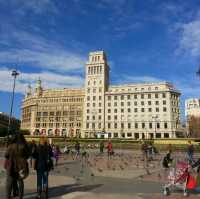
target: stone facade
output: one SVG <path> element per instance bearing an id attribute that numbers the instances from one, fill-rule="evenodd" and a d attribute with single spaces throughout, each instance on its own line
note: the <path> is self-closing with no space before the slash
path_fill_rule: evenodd
<path id="1" fill-rule="evenodd" d="M 41 132 L 51 134 L 56 134 L 70 136 L 93 137 L 100 137 L 121 138 L 130 138 L 134 139 L 149 138 L 159 138 L 176 137 L 180 123 L 180 99 L 180 92 L 175 89 L 172 84 L 166 82 L 123 85 L 113 86 L 109 85 L 109 67 L 105 53 L 101 51 L 89 53 L 89 59 L 86 64 L 85 77 L 85 85 L 83 89 L 77 89 L 43 90 L 39 81 L 33 94 L 29 91 L 23 102 L 22 111 L 22 128 L 30 129 L 31 132 Z M 72 113 L 78 113 L 73 116 Z M 60 115 L 56 115 L 58 111 Z"/>

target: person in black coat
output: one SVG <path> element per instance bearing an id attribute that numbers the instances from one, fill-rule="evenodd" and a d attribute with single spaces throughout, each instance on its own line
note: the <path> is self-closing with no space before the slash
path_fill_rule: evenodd
<path id="1" fill-rule="evenodd" d="M 47 140 L 43 137 L 41 137 L 40 140 L 40 142 L 33 154 L 34 164 L 34 169 L 36 170 L 37 174 L 37 198 L 41 198 L 42 191 L 43 192 L 45 193 L 45 197 L 48 198 L 48 175 L 50 170 L 53 169 L 53 163 L 52 159 L 53 155 L 52 149 L 49 144 L 48 146 Z"/>

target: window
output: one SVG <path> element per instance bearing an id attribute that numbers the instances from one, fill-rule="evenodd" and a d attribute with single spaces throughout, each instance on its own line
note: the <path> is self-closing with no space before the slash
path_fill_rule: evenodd
<path id="1" fill-rule="evenodd" d="M 149 128 L 152 129 L 152 123 L 149 123 Z"/>
<path id="2" fill-rule="evenodd" d="M 87 120 L 89 120 L 89 116 L 87 116 Z"/>
<path id="3" fill-rule="evenodd" d="M 93 103 L 93 107 L 95 107 L 95 103 Z"/>
<path id="4" fill-rule="evenodd" d="M 148 94 L 148 99 L 151 99 L 151 94 Z"/>
<path id="5" fill-rule="evenodd" d="M 95 120 L 95 116 L 93 116 L 92 119 Z"/>
<path id="6" fill-rule="evenodd" d="M 99 103 L 99 107 L 101 107 L 101 103 Z"/>
<path id="7" fill-rule="evenodd" d="M 122 94 L 121 96 L 121 100 L 124 100 L 124 96 Z"/>
<path id="8" fill-rule="evenodd" d="M 108 104 L 108 107 L 112 106 L 111 105 L 110 101 Z"/>
<path id="9" fill-rule="evenodd" d="M 90 93 L 90 89 L 88 87 L 87 92 L 88 93 Z"/>
<path id="10" fill-rule="evenodd" d="M 166 94 L 164 92 L 162 95 L 163 98 L 166 98 Z"/>
<path id="11" fill-rule="evenodd" d="M 54 116 L 54 112 L 50 112 L 50 116 Z"/>
<path id="12" fill-rule="evenodd" d="M 108 123 L 108 129 L 112 128 L 111 127 L 111 123 Z"/>
<path id="13" fill-rule="evenodd" d="M 100 116 L 99 114 L 98 119 L 101 120 L 101 115 Z"/>
<path id="14" fill-rule="evenodd" d="M 127 95 L 127 99 L 130 99 L 130 95 Z"/>
<path id="15" fill-rule="evenodd" d="M 118 133 L 114 133 L 114 138 L 118 138 Z"/>
<path id="16" fill-rule="evenodd" d="M 87 103 L 87 107 L 91 106 L 90 105 L 90 103 Z"/>
<path id="17" fill-rule="evenodd" d="M 166 112 L 167 110 L 167 108 L 165 107 L 163 107 L 163 112 Z"/>
<path id="18" fill-rule="evenodd" d="M 103 99 L 101 98 L 103 97 L 99 96 L 99 100 Z"/>
<path id="19" fill-rule="evenodd" d="M 166 100 L 163 100 L 163 105 L 166 105 Z"/>
<path id="20" fill-rule="evenodd" d="M 90 81 L 88 81 L 88 85 L 90 85 Z"/>
<path id="21" fill-rule="evenodd" d="M 108 96 L 108 100 L 111 100 L 111 96 Z"/>
<path id="22" fill-rule="evenodd" d="M 148 101 L 148 105 L 151 105 L 151 101 Z"/>
<path id="23" fill-rule="evenodd" d="M 137 102 L 135 100 L 134 105 L 137 106 Z"/>
<path id="24" fill-rule="evenodd" d="M 93 100 L 96 100 L 96 96 L 93 96 Z"/>
<path id="25" fill-rule="evenodd" d="M 108 109 L 108 113 L 111 113 L 111 109 Z"/>
<path id="26" fill-rule="evenodd" d="M 101 113 L 101 109 L 99 109 L 99 113 Z"/>
<path id="27" fill-rule="evenodd" d="M 159 101 L 155 101 L 155 104 L 158 105 L 159 105 Z"/>
<path id="28" fill-rule="evenodd" d="M 132 104 L 129 102 L 127 102 L 127 106 L 130 106 Z"/>
<path id="29" fill-rule="evenodd" d="M 135 93 L 134 98 L 135 99 L 137 99 L 137 95 Z"/>
<path id="30" fill-rule="evenodd" d="M 135 127 L 137 130 L 138 126 L 138 123 L 135 123 Z"/>
<path id="31" fill-rule="evenodd" d="M 41 116 L 41 112 L 37 112 L 37 116 Z"/>
<path id="32" fill-rule="evenodd" d="M 117 129 L 117 123 L 114 123 L 114 128 Z"/>
<path id="33" fill-rule="evenodd" d="M 114 102 L 114 106 L 117 106 L 117 102 Z"/>
<path id="34" fill-rule="evenodd" d="M 98 123 L 98 128 L 101 129 L 101 123 Z"/>
<path id="35" fill-rule="evenodd" d="M 144 108 L 141 108 L 141 112 L 144 112 Z"/>
<path id="36" fill-rule="evenodd" d="M 156 111 L 157 112 L 159 112 L 159 108 L 157 106 Z"/>
<path id="37" fill-rule="evenodd" d="M 116 116 L 115 114 L 114 119 L 117 120 L 117 115 Z"/>
<path id="38" fill-rule="evenodd" d="M 108 119 L 109 120 L 111 120 L 111 116 L 109 114 Z"/>
<path id="39" fill-rule="evenodd" d="M 141 105 L 144 105 L 144 101 L 141 101 Z"/>
<path id="40" fill-rule="evenodd" d="M 152 112 L 152 108 L 148 108 L 148 112 Z"/>
<path id="41" fill-rule="evenodd" d="M 137 112 L 137 108 L 134 108 L 134 112 Z"/>
<path id="42" fill-rule="evenodd" d="M 92 128 L 95 129 L 95 123 L 92 123 Z"/>
<path id="43" fill-rule="evenodd" d="M 167 122 L 164 123 L 164 128 L 167 129 L 168 127 Z"/>
<path id="44" fill-rule="evenodd" d="M 121 123 L 121 129 L 124 129 L 124 123 Z"/>
<path id="45" fill-rule="evenodd" d="M 114 96 L 114 100 L 117 100 L 117 96 Z"/>
<path id="46" fill-rule="evenodd" d="M 87 100 L 90 100 L 90 96 L 87 96 Z"/>
<path id="47" fill-rule="evenodd" d="M 142 123 L 142 127 L 144 130 L 145 126 L 145 123 Z"/>
<path id="48" fill-rule="evenodd" d="M 132 137 L 132 133 L 127 133 L 127 137 Z"/>
<path id="49" fill-rule="evenodd" d="M 156 126 L 159 130 L 160 127 L 160 123 L 157 123 Z"/>
<path id="50" fill-rule="evenodd" d="M 127 109 L 130 114 L 131 110 L 131 109 L 129 108 Z"/>
<path id="51" fill-rule="evenodd" d="M 155 97 L 156 98 L 158 98 L 158 94 L 156 92 Z"/>
<path id="52" fill-rule="evenodd" d="M 86 126 L 87 130 L 89 127 L 89 123 L 87 123 Z"/>
<path id="53" fill-rule="evenodd" d="M 124 102 L 121 102 L 121 106 L 124 106 Z"/>
<path id="54" fill-rule="evenodd" d="M 94 87 L 93 92 L 94 93 L 96 93 L 96 89 Z"/>
<path id="55" fill-rule="evenodd" d="M 128 129 L 132 128 L 131 127 L 131 123 L 128 123 Z"/>
<path id="56" fill-rule="evenodd" d="M 141 99 L 144 99 L 144 94 L 141 94 Z"/>
<path id="57" fill-rule="evenodd" d="M 102 92 L 102 88 L 99 88 L 99 92 Z"/>
<path id="58" fill-rule="evenodd" d="M 96 81 L 94 81 L 93 84 L 96 85 Z"/>
<path id="59" fill-rule="evenodd" d="M 117 109 L 114 109 L 114 113 L 117 113 Z"/>
<path id="60" fill-rule="evenodd" d="M 90 112 L 88 108 L 87 111 L 88 114 Z"/>
<path id="61" fill-rule="evenodd" d="M 121 113 L 124 113 L 124 109 L 121 109 Z"/>

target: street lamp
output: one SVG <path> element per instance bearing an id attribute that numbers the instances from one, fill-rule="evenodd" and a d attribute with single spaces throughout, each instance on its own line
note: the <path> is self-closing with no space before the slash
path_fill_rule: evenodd
<path id="1" fill-rule="evenodd" d="M 152 119 L 154 119 L 155 125 L 155 138 L 156 136 L 156 124 L 157 126 L 156 121 L 158 118 L 157 114 L 156 116 L 152 116 Z"/>
<path id="2" fill-rule="evenodd" d="M 20 73 L 16 71 L 18 70 L 13 70 L 11 74 L 14 78 L 13 87 L 12 93 L 11 104 L 9 117 L 8 126 L 8 136 L 10 132 L 10 130 L 11 120 L 13 108 L 14 96 L 15 90 L 16 78 L 19 74 Z"/>

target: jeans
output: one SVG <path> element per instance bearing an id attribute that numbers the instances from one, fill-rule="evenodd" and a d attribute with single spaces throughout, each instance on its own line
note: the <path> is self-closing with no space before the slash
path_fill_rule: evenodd
<path id="1" fill-rule="evenodd" d="M 194 163 L 193 154 L 194 153 L 188 153 L 188 159 L 190 164 Z"/>
<path id="2" fill-rule="evenodd" d="M 37 190 L 38 194 L 41 194 L 42 191 L 47 191 L 48 187 L 48 171 L 37 171 Z"/>
<path id="3" fill-rule="evenodd" d="M 19 198 L 22 199 L 24 194 L 24 183 L 22 179 L 18 178 L 18 176 L 16 175 L 12 175 L 14 176 L 7 175 L 6 180 L 6 199 L 10 199 L 12 198 L 11 196 L 13 191 L 13 197 L 17 196 L 18 194 L 19 196 Z"/>

